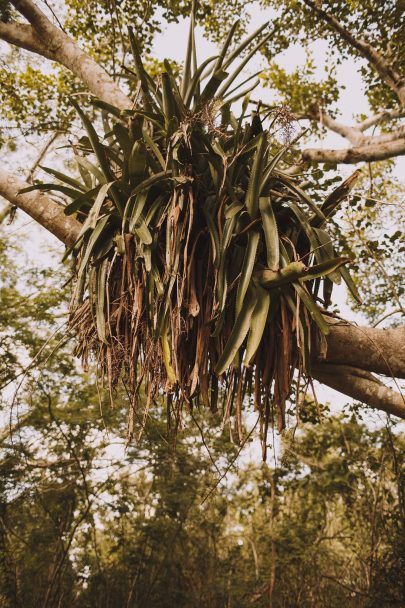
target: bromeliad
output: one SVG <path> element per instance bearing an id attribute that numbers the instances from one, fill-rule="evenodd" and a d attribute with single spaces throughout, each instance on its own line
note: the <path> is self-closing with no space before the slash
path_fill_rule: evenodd
<path id="1" fill-rule="evenodd" d="M 258 108 L 249 122 L 246 116 L 250 91 L 258 84 L 257 80 L 242 92 L 234 84 L 249 59 L 263 47 L 272 34 L 266 24 L 231 50 L 236 25 L 232 28 L 220 53 L 197 68 L 193 16 L 182 80 L 178 82 L 168 61 L 160 78 L 152 78 L 146 70 L 133 31 L 129 31 L 135 70 L 129 74 L 138 90 L 133 111 L 123 111 L 95 99 L 105 130 L 103 139 L 78 103 L 72 100 L 88 134 L 74 148 L 80 179 L 46 168 L 58 180 L 58 184 L 40 184 L 33 187 L 58 191 L 71 199 L 64 213 L 75 214 L 82 224 L 80 236 L 68 253 L 75 261 L 75 287 L 71 305 L 70 324 L 77 338 L 76 352 L 86 364 L 93 354 L 111 393 L 122 378 L 131 397 L 133 413 L 166 395 L 172 413 L 201 402 L 214 411 L 221 409 L 225 420 L 234 412 L 239 420 L 245 395 L 252 395 L 261 420 L 263 442 L 274 411 L 280 428 L 284 426 L 285 404 L 290 394 L 295 368 L 309 376 L 312 327 L 329 331 L 319 308 L 321 284 L 328 300 L 332 286 L 343 278 L 358 297 L 345 265 L 349 260 L 336 254 L 325 225 L 343 197 L 330 195 L 322 207 L 314 202 L 296 178 L 286 171 L 299 136 L 281 147 L 271 130 L 266 129 Z M 241 116 L 235 117 L 231 104 L 242 99 Z M 247 51 L 239 65 L 232 66 Z"/>

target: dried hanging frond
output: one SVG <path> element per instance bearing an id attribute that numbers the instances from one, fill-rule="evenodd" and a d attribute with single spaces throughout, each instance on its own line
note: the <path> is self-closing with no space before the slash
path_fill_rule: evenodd
<path id="1" fill-rule="evenodd" d="M 202 402 L 214 412 L 221 408 L 225 421 L 234 413 L 238 435 L 242 439 L 241 413 L 245 396 L 252 395 L 261 417 L 263 443 L 274 412 L 281 430 L 284 425 L 286 401 L 290 395 L 294 371 L 297 367 L 310 376 L 311 327 L 315 323 L 324 334 L 329 329 L 316 302 L 321 281 L 328 301 L 333 282 L 343 279 L 358 298 L 345 265 L 350 260 L 337 256 L 325 224 L 342 198 L 342 187 L 319 207 L 284 169 L 282 164 L 299 137 L 280 148 L 264 128 L 258 111 L 247 124 L 244 117 L 248 103 L 247 91 L 235 94 L 232 85 L 247 61 L 270 37 L 263 26 L 229 54 L 233 28 L 220 54 L 192 70 L 195 43 L 192 25 L 182 83 L 178 85 L 167 61 L 159 83 L 146 72 L 133 33 L 129 32 L 143 105 L 135 110 L 123 112 L 96 99 L 106 132 L 103 141 L 77 102 L 72 100 L 88 134 L 74 147 L 81 180 L 47 169 L 64 185 L 44 184 L 35 187 L 58 190 L 73 199 L 64 212 L 76 215 L 83 225 L 79 238 L 70 252 L 76 261 L 76 282 L 69 322 L 77 337 L 76 352 L 86 365 L 90 356 L 95 356 L 112 396 L 119 379 L 124 379 L 136 412 L 140 395 L 146 408 L 163 395 L 167 396 L 170 411 L 178 418 L 183 407 Z M 256 39 L 257 43 L 232 74 L 228 70 L 238 56 Z M 231 102 L 244 97 L 241 117 L 237 120 L 231 110 Z"/>

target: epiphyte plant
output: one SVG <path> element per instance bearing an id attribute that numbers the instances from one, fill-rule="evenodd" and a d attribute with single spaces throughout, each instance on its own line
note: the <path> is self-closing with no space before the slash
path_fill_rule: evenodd
<path id="1" fill-rule="evenodd" d="M 235 85 L 248 61 L 264 46 L 271 35 L 266 24 L 232 48 L 237 23 L 232 27 L 219 54 L 197 66 L 193 10 L 187 51 L 180 83 L 166 60 L 160 78 L 152 78 L 146 70 L 134 32 L 129 30 L 134 69 L 126 74 L 135 88 L 134 109 L 123 111 L 94 98 L 105 132 L 102 138 L 75 97 L 72 102 L 88 134 L 73 147 L 80 179 L 46 168 L 59 182 L 30 187 L 61 192 L 72 200 L 65 206 L 65 214 L 74 214 L 82 224 L 80 236 L 67 253 L 74 258 L 75 277 L 69 324 L 76 336 L 76 353 L 86 365 L 92 355 L 112 397 L 117 383 L 122 380 L 130 397 L 130 438 L 137 420 L 143 421 L 153 402 L 165 396 L 170 414 L 178 421 L 182 410 L 202 403 L 216 413 L 221 408 L 224 422 L 235 414 L 237 433 L 242 440 L 242 410 L 245 396 L 251 396 L 260 415 L 262 440 L 265 446 L 268 426 L 276 415 L 279 429 L 284 427 L 286 402 L 291 394 L 294 372 L 311 377 L 311 343 L 314 332 L 328 333 L 328 324 L 318 304 L 329 305 L 333 284 L 345 280 L 355 297 L 359 298 L 345 265 L 350 259 L 338 256 L 325 226 L 355 179 L 349 180 L 320 205 L 311 199 L 298 177 L 289 168 L 298 136 L 281 145 L 273 131 L 278 116 L 263 117 L 259 104 L 247 121 L 248 97 L 259 81 L 251 78 Z M 231 106 L 242 99 L 241 116 L 235 117 Z"/>

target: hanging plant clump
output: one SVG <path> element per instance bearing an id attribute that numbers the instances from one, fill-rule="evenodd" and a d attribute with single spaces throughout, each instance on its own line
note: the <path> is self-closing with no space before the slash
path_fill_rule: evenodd
<path id="1" fill-rule="evenodd" d="M 41 184 L 33 187 L 59 190 L 73 199 L 64 212 L 75 215 L 83 225 L 80 236 L 69 252 L 75 261 L 75 288 L 71 304 L 70 325 L 76 336 L 76 352 L 86 365 L 93 355 L 113 398 L 114 389 L 121 378 L 131 398 L 130 435 L 137 420 L 142 421 L 154 401 L 166 395 L 170 413 L 177 419 L 182 409 L 202 402 L 213 411 L 221 410 L 224 421 L 235 414 L 237 431 L 242 438 L 241 413 L 245 395 L 253 396 L 261 421 L 261 434 L 265 445 L 266 431 L 276 412 L 279 430 L 284 427 L 285 405 L 290 395 L 295 369 L 310 377 L 311 336 L 314 328 L 326 334 L 329 330 L 317 302 L 323 284 L 323 304 L 329 303 L 333 284 L 343 279 L 358 297 L 345 265 L 349 259 L 337 256 L 325 226 L 351 185 L 350 180 L 318 206 L 287 170 L 296 138 L 281 147 L 270 130 L 265 130 L 259 107 L 248 122 L 245 117 L 250 92 L 257 82 L 241 93 L 234 83 L 249 59 L 264 45 L 272 33 L 264 33 L 266 24 L 230 52 L 235 23 L 219 55 L 196 67 L 193 17 L 182 81 L 179 85 L 167 61 L 162 76 L 155 80 L 145 70 L 134 34 L 129 32 L 134 59 L 137 94 L 133 110 L 123 111 L 95 99 L 106 131 L 102 139 L 77 102 L 72 100 L 88 134 L 74 147 L 81 180 L 46 169 L 65 185 Z M 234 117 L 232 103 L 243 98 L 241 117 Z M 249 51 L 236 69 L 231 66 L 245 50 Z"/>

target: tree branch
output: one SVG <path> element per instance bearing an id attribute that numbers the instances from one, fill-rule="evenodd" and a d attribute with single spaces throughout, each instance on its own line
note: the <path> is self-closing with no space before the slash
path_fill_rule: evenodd
<path id="1" fill-rule="evenodd" d="M 398 97 L 402 105 L 405 106 L 405 81 L 403 77 L 395 71 L 391 64 L 369 43 L 366 40 L 357 38 L 332 15 L 321 8 L 317 3 L 312 0 L 303 0 L 305 4 L 315 12 L 325 22 L 344 40 L 352 47 L 358 51 L 362 57 L 364 57 L 385 82 Z"/>
<path id="2" fill-rule="evenodd" d="M 0 21 L 0 38 L 8 43 L 19 47 L 31 52 L 39 54 L 48 59 L 54 59 L 54 56 L 51 52 L 42 42 L 36 34 L 34 29 L 31 25 L 14 21 L 5 23 L 5 22 Z"/>
<path id="3" fill-rule="evenodd" d="M 324 316 L 330 327 L 330 334 L 325 337 L 321 336 L 318 340 L 313 357 L 312 373 L 314 378 L 332 388 L 372 407 L 400 417 L 405 419 L 405 401 L 402 394 L 386 386 L 369 372 L 381 374 L 394 378 L 405 378 L 405 326 L 393 329 L 379 329 L 368 327 L 359 327 L 344 321 Z"/>
<path id="4" fill-rule="evenodd" d="M 352 163 L 377 161 L 405 154 L 405 125 L 401 125 L 397 129 L 377 135 L 370 136 L 364 135 L 364 130 L 377 123 L 385 117 L 399 118 L 403 113 L 381 113 L 357 125 L 349 126 L 336 120 L 314 103 L 308 113 L 298 117 L 298 120 L 306 119 L 315 120 L 330 130 L 349 140 L 353 147 L 342 149 L 323 149 L 317 148 L 304 150 L 302 154 L 303 160 L 309 161 L 324 162 Z"/>
<path id="5" fill-rule="evenodd" d="M 386 387 L 368 372 L 373 372 L 399 378 L 405 378 L 405 327 L 385 330 L 367 327 L 358 327 L 347 322 L 325 317 L 330 325 L 330 334 L 316 345 L 313 358 L 314 378 L 342 392 L 371 406 L 405 418 L 405 409 L 401 395 Z M 82 226 L 77 220 L 64 214 L 63 207 L 44 194 L 37 192 L 19 194 L 20 190 L 29 185 L 0 169 L 0 195 L 24 211 L 68 246 L 73 244 L 77 238 Z"/>
<path id="6" fill-rule="evenodd" d="M 364 130 L 370 127 L 373 121 L 369 120 L 364 129 L 364 124 L 366 121 L 358 125 L 348 126 L 337 121 L 321 109 L 319 107 L 319 117 L 316 116 L 315 111 L 312 117 L 320 122 L 323 126 L 349 140 L 354 145 L 360 147 L 360 146 L 371 145 L 375 146 L 384 143 L 405 139 L 405 125 L 400 125 L 397 129 L 376 135 L 368 136 L 364 134 Z M 380 117 L 377 117 L 377 121 L 382 118 L 381 114 Z"/>
<path id="7" fill-rule="evenodd" d="M 48 59 L 58 62 L 66 67 L 86 85 L 89 91 L 99 98 L 121 109 L 126 109 L 132 107 L 132 102 L 102 67 L 78 46 L 75 41 L 51 23 L 44 13 L 30 0 L 12 0 L 12 4 L 30 23 L 30 25 L 13 21 L 6 23 L 0 22 L 0 38 L 16 46 L 38 54 Z"/>
<path id="8" fill-rule="evenodd" d="M 27 174 L 26 179 L 28 182 L 32 182 L 33 177 L 39 165 L 42 163 L 50 149 L 53 144 L 60 135 L 60 132 L 56 131 L 52 135 L 48 140 L 40 151 L 38 156 Z"/>
<path id="9" fill-rule="evenodd" d="M 360 144 L 364 137 L 363 133 L 355 126 L 348 126 L 341 123 L 337 121 L 330 116 L 320 108 L 318 109 L 319 117 L 315 117 L 315 112 L 313 118 L 318 119 L 321 124 L 336 133 L 347 139 L 354 145 Z"/>
<path id="10" fill-rule="evenodd" d="M 370 142 L 354 147 L 342 149 L 329 149 L 311 148 L 305 149 L 302 153 L 302 157 L 304 161 L 322 162 L 326 162 L 348 164 L 353 164 L 361 162 L 371 162 L 384 160 L 405 154 L 405 138 L 402 139 L 374 144 Z"/>
<path id="11" fill-rule="evenodd" d="M 346 321 L 324 316 L 325 320 L 329 323 L 330 334 L 320 340 L 314 354 L 314 363 L 353 366 L 367 371 L 385 375 L 394 378 L 405 378 L 405 326 L 392 329 L 381 329 L 370 327 L 363 327 L 354 325 Z"/>
<path id="12" fill-rule="evenodd" d="M 346 365 L 320 364 L 314 366 L 312 372 L 314 378 L 322 383 L 371 407 L 399 417 L 405 419 L 405 398 L 399 393 L 386 386 L 379 380 L 370 373 L 361 369 Z"/>
<path id="13" fill-rule="evenodd" d="M 26 423 L 32 414 L 32 412 L 30 411 L 19 417 L 15 423 L 10 423 L 0 429 L 0 444 L 2 444 L 16 431 L 22 426 Z"/>
<path id="14" fill-rule="evenodd" d="M 401 125 L 401 126 L 394 130 L 381 133 L 380 135 L 370 136 L 363 136 L 363 145 L 374 145 L 376 146 L 384 143 L 395 142 L 399 142 L 405 140 L 405 125 Z"/>
<path id="15" fill-rule="evenodd" d="M 49 197 L 42 193 L 35 191 L 19 195 L 19 191 L 30 185 L 25 182 L 9 174 L 0 167 L 0 195 L 11 203 L 24 211 L 66 245 L 70 246 L 76 241 L 82 225 L 77 220 L 70 216 L 65 216 L 63 207 Z"/>
<path id="16" fill-rule="evenodd" d="M 381 122 L 385 120 L 393 120 L 405 117 L 405 112 L 401 111 L 392 111 L 384 110 L 379 113 L 368 118 L 361 122 L 356 125 L 356 128 L 361 131 L 365 131 L 372 126 L 378 125 Z"/>

